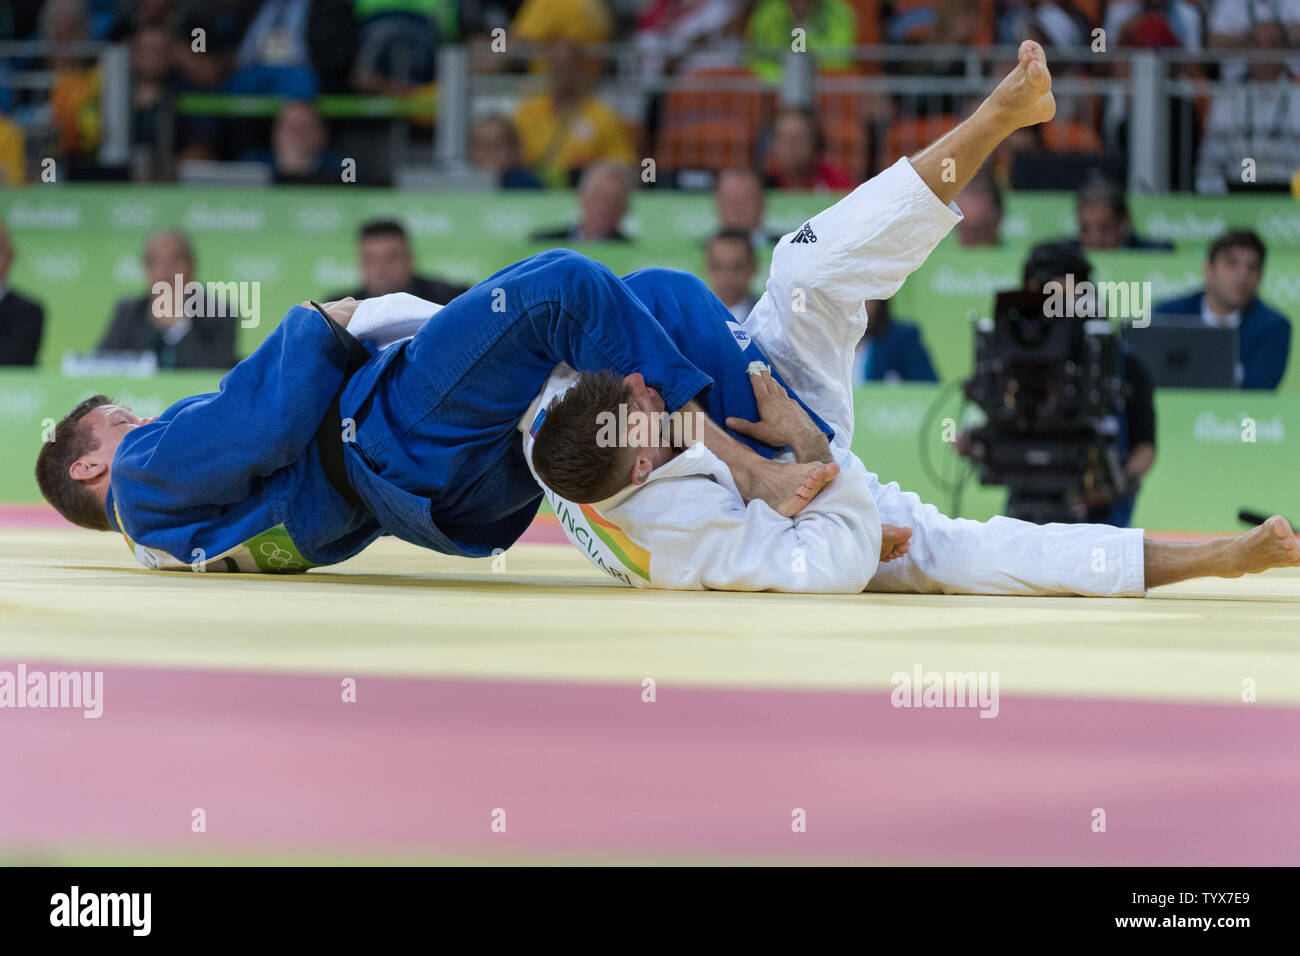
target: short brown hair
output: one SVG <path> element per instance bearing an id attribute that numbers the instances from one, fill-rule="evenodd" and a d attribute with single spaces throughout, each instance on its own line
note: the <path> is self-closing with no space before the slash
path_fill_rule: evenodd
<path id="1" fill-rule="evenodd" d="M 630 386 L 612 372 L 582 373 L 568 391 L 552 400 L 534 439 L 531 461 L 539 477 L 546 486 L 562 497 L 577 503 L 590 503 L 604 500 L 626 487 L 634 451 L 622 446 L 622 436 L 613 443 L 597 440 L 602 427 L 602 413 L 618 414 L 619 405 L 627 405 L 631 394 Z"/>
<path id="2" fill-rule="evenodd" d="M 57 424 L 50 440 L 45 442 L 38 455 L 35 471 L 36 480 L 43 497 L 68 521 L 87 529 L 108 531 L 112 529 L 102 504 L 83 483 L 71 477 L 69 470 L 73 462 L 100 447 L 90 430 L 82 425 L 83 416 L 96 408 L 113 403 L 109 397 L 99 394 L 83 400 Z"/>
<path id="3" fill-rule="evenodd" d="M 1214 240 L 1209 247 L 1207 257 L 1211 263 L 1222 253 L 1229 249 L 1244 248 L 1254 252 L 1258 255 L 1261 269 L 1266 256 L 1266 247 L 1256 233 L 1250 230 L 1239 229 L 1225 232 Z"/>

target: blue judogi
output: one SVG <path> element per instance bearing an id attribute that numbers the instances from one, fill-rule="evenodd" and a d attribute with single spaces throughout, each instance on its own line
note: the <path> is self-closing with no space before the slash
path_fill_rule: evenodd
<path id="1" fill-rule="evenodd" d="M 771 366 L 766 357 L 721 301 L 700 278 L 690 273 L 659 268 L 647 268 L 623 276 L 623 283 L 643 302 L 685 357 L 713 379 L 713 386 L 700 402 L 711 418 L 721 425 L 729 416 L 757 422 L 760 416 L 747 369 L 755 361 Z M 770 373 L 804 409 L 829 440 L 835 436 L 833 430 L 792 391 L 774 368 Z M 732 436 L 765 457 L 773 457 L 779 450 L 733 431 Z"/>
<path id="2" fill-rule="evenodd" d="M 711 379 L 687 360 L 637 297 L 606 268 L 569 250 L 551 250 L 506 268 L 459 297 L 429 320 L 415 337 L 379 352 L 352 377 L 341 395 L 341 415 L 355 423 L 355 440 L 344 443 L 347 473 L 365 507 L 353 508 L 333 489 L 320 462 L 315 434 L 345 376 L 345 354 L 320 315 L 296 306 L 257 350 L 221 380 L 220 392 L 185 399 L 127 435 L 115 455 L 106 506 L 111 525 L 125 534 L 143 563 L 158 567 L 277 571 L 334 563 L 356 554 L 383 532 L 451 555 L 484 556 L 513 543 L 531 521 L 542 496 L 523 459 L 514 427 L 559 362 L 580 370 L 637 371 L 660 392 L 672 412 L 712 385 Z"/>

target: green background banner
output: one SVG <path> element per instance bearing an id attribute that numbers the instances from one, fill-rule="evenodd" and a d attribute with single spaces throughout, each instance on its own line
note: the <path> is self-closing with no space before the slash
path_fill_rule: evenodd
<path id="1" fill-rule="evenodd" d="M 1279 511 L 1300 522 L 1300 450 L 1293 432 L 1300 426 L 1300 396 L 1258 393 L 1165 390 L 1157 393 L 1158 460 L 1140 495 L 1134 524 L 1164 530 L 1222 531 L 1237 528 L 1236 511 L 1243 507 L 1270 512 Z M 957 510 L 948 489 L 961 463 L 944 437 L 944 418 L 957 419 L 959 399 L 954 390 L 935 385 L 870 385 L 857 390 L 854 449 L 883 480 L 895 480 L 945 511 L 983 520 L 1002 510 L 1003 491 L 969 483 Z M 44 431 L 83 397 L 102 391 L 144 416 L 154 415 L 184 396 L 215 390 L 218 374 L 173 372 L 149 378 L 67 378 L 37 369 L 0 372 L 0 442 L 6 453 L 0 464 L 0 501 L 33 502 L 41 500 L 31 473 Z M 1254 441 L 1246 441 L 1245 419 L 1254 421 Z M 930 470 L 922 466 L 923 456 L 929 456 Z"/>
<path id="2" fill-rule="evenodd" d="M 56 185 L 0 192 L 0 210 L 19 250 L 10 283 L 47 306 L 47 331 L 39 362 L 56 369 L 65 350 L 90 350 L 105 329 L 116 298 L 145 291 L 140 251 L 144 237 L 156 228 L 177 227 L 190 231 L 196 247 L 200 282 L 260 282 L 260 324 L 239 330 L 240 354 L 250 352 L 292 304 L 356 286 L 355 231 L 367 218 L 393 216 L 407 224 L 421 271 L 471 283 L 543 247 L 523 239 L 533 230 L 567 224 L 574 215 L 574 197 L 563 193 L 410 193 L 351 186 L 268 190 L 146 186 Z M 1230 226 L 1254 227 L 1270 247 L 1261 296 L 1294 320 L 1300 319 L 1300 205 L 1283 196 L 1210 198 L 1175 196 L 1132 199 L 1136 227 L 1143 235 L 1174 240 L 1175 253 L 1117 252 L 1092 254 L 1100 281 L 1150 281 L 1157 301 L 1201 286 L 1201 262 L 1207 241 Z M 895 314 L 919 323 L 943 379 L 953 380 L 969 373 L 973 348 L 967 313 L 988 314 L 996 290 L 1016 285 L 1027 249 L 1035 242 L 1074 234 L 1073 205 L 1068 194 L 1009 195 L 1001 247 L 966 250 L 951 235 L 896 296 Z M 703 241 L 716 226 L 710 198 L 700 195 L 647 191 L 637 194 L 627 224 L 633 244 L 585 245 L 579 248 L 621 273 L 650 265 L 703 271 Z M 790 231 L 831 201 L 832 196 L 772 194 L 766 223 L 772 231 Z M 1300 375 L 1292 364 L 1281 391 L 1300 395 Z"/>
<path id="3" fill-rule="evenodd" d="M 0 192 L 0 209 L 19 251 L 10 283 L 46 305 L 47 327 L 38 370 L 0 371 L 0 431 L 7 453 L 0 467 L 0 501 L 37 501 L 32 466 L 45 420 L 58 418 L 79 399 L 100 389 L 149 416 L 182 396 L 215 389 L 217 373 L 169 373 L 150 379 L 62 378 L 56 371 L 64 351 L 92 349 L 104 329 L 116 298 L 145 291 L 139 250 L 147 233 L 165 227 L 185 228 L 194 238 L 201 282 L 260 282 L 260 322 L 238 332 L 241 355 L 251 351 L 293 303 L 356 286 L 355 231 L 369 217 L 397 217 L 408 227 L 421 271 L 471 283 L 541 248 L 521 236 L 572 221 L 574 197 L 561 193 L 405 193 L 356 187 L 263 190 L 61 185 Z M 1300 424 L 1300 376 L 1293 364 L 1278 394 L 1161 391 L 1157 394 L 1159 458 L 1137 504 L 1136 523 L 1160 529 L 1219 530 L 1233 528 L 1238 507 L 1279 511 L 1300 521 L 1300 454 L 1287 432 Z M 1269 246 L 1262 297 L 1294 319 L 1300 319 L 1300 205 L 1284 197 L 1172 197 L 1132 199 L 1138 232 L 1177 243 L 1173 253 L 1115 252 L 1091 255 L 1100 281 L 1150 281 L 1156 301 L 1200 287 L 1201 262 L 1207 241 L 1231 225 L 1255 228 Z M 974 349 L 968 314 L 987 315 L 995 291 L 1017 285 L 1024 256 L 1033 243 L 1074 233 L 1073 208 L 1069 194 L 1010 195 L 999 248 L 962 249 L 950 235 L 895 297 L 895 314 L 919 323 L 942 378 L 951 383 L 969 374 Z M 947 486 L 960 464 L 942 438 L 942 418 L 957 416 L 957 396 L 936 386 L 867 386 L 860 390 L 855 448 L 871 468 L 951 513 L 956 509 Z M 626 225 L 635 242 L 580 247 L 619 273 L 653 265 L 702 272 L 704 240 L 716 226 L 710 198 L 702 195 L 647 191 L 637 195 Z M 772 194 L 766 222 L 770 231 L 790 231 L 831 201 L 831 196 Z M 958 503 L 965 517 L 986 518 L 1002 509 L 1003 493 L 970 483 Z M 1245 418 L 1256 422 L 1254 443 L 1241 440 Z M 921 465 L 927 453 L 943 488 Z"/>

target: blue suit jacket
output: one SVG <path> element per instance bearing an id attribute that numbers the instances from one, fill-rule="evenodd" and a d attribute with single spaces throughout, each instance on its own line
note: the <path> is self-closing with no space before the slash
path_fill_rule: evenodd
<path id="1" fill-rule="evenodd" d="M 928 353 L 921 339 L 919 327 L 911 323 L 891 320 L 889 327 L 882 337 L 868 340 L 870 349 L 864 380 L 869 381 L 881 381 L 892 371 L 905 381 L 937 381 L 938 378 Z"/>
<path id="2" fill-rule="evenodd" d="M 1269 307 L 1257 297 L 1243 310 L 1239 333 L 1239 350 L 1244 376 L 1241 387 L 1249 389 L 1276 389 L 1285 372 L 1289 355 L 1291 332 L 1291 323 L 1284 315 Z M 1205 293 L 1203 289 L 1188 296 L 1158 304 L 1153 309 L 1153 317 L 1164 315 L 1201 316 Z"/>

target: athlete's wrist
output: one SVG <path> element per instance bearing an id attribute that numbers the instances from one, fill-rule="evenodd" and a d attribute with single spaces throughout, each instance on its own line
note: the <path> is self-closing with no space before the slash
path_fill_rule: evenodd
<path id="1" fill-rule="evenodd" d="M 817 462 L 829 463 L 832 459 L 828 440 L 820 430 L 814 428 L 800 436 L 797 440 L 790 443 L 791 449 L 795 456 L 796 461 L 800 463 Z"/>

